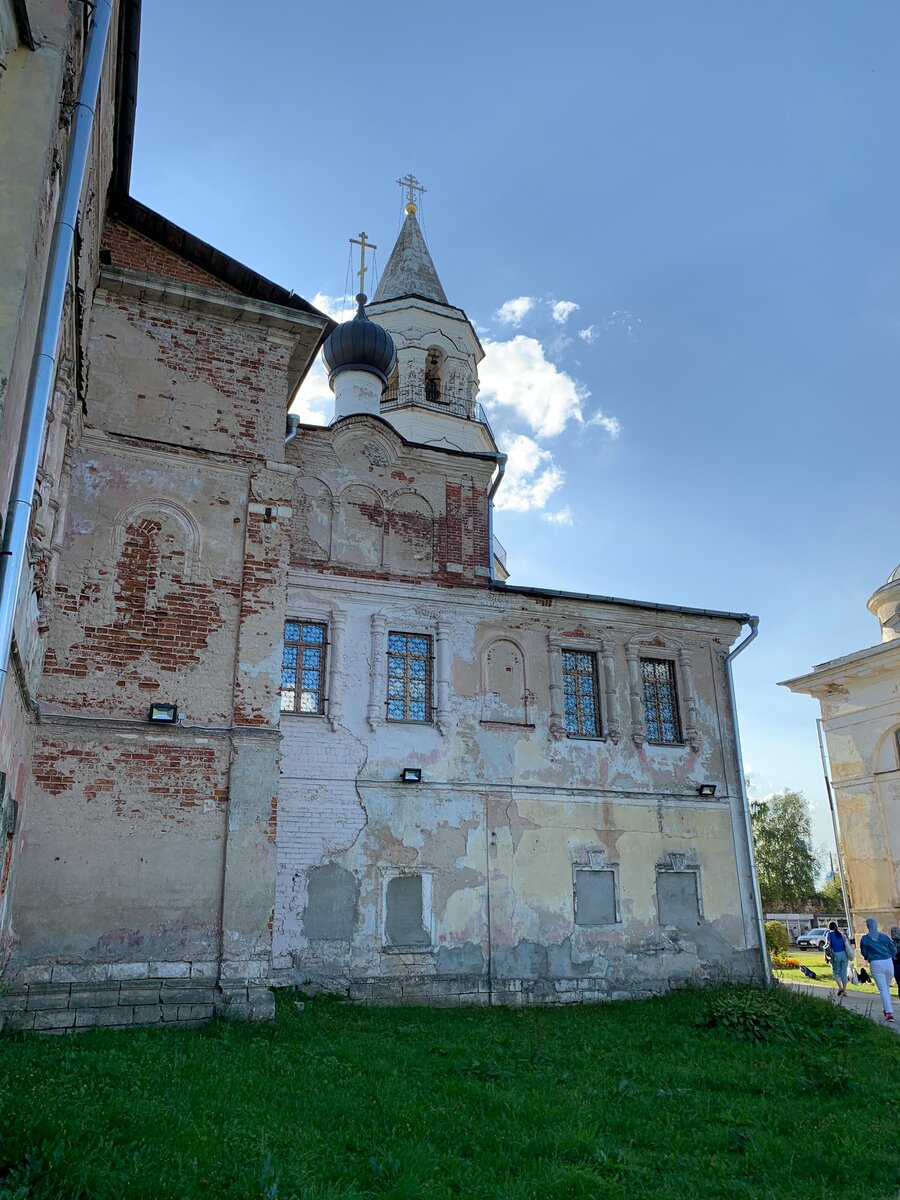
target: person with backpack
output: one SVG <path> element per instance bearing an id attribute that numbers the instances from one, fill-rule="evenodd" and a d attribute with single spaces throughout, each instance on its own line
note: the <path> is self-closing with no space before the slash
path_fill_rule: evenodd
<path id="1" fill-rule="evenodd" d="M 838 997 L 842 997 L 846 994 L 848 974 L 849 956 L 849 941 L 838 929 L 836 922 L 830 921 L 826 938 L 826 957 L 830 957 L 832 973 L 837 985 L 837 991 Z"/>
<path id="2" fill-rule="evenodd" d="M 872 977 L 878 989 L 882 1002 L 885 1021 L 894 1022 L 894 1017 L 890 989 L 890 984 L 894 974 L 894 958 L 895 950 L 894 943 L 888 935 L 878 930 L 878 921 L 873 917 L 868 917 L 866 923 L 868 932 L 861 938 L 859 948 L 861 955 L 868 961 Z"/>

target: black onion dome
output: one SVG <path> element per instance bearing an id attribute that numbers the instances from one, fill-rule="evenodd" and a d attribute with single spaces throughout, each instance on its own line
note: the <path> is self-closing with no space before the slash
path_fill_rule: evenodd
<path id="1" fill-rule="evenodd" d="M 385 386 L 396 363 L 396 350 L 393 340 L 388 332 L 367 317 L 364 307 L 366 296 L 360 293 L 357 297 L 359 307 L 354 318 L 337 326 L 325 341 L 322 353 L 331 384 L 336 375 L 345 370 L 363 370 L 377 375 Z"/>

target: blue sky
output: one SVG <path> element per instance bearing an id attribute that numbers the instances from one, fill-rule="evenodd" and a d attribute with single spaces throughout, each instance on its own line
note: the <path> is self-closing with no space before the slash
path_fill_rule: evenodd
<path id="1" fill-rule="evenodd" d="M 864 601 L 900 561 L 896 524 L 896 394 L 900 372 L 900 248 L 895 117 L 900 99 L 900 7 L 880 0 L 726 4 L 720 0 L 460 3 L 302 4 L 273 0 L 253 11 L 230 0 L 152 0 L 144 5 L 133 195 L 308 300 L 339 297 L 347 290 L 347 239 L 366 229 L 384 266 L 403 212 L 396 178 L 412 170 L 427 186 L 421 216 L 449 300 L 465 309 L 490 347 L 483 371 L 486 402 L 519 467 L 495 523 L 516 582 L 760 614 L 760 636 L 735 667 L 745 754 L 756 794 L 798 786 L 814 804 L 816 840 L 830 839 L 811 701 L 776 687 L 777 681 L 879 640 Z"/>

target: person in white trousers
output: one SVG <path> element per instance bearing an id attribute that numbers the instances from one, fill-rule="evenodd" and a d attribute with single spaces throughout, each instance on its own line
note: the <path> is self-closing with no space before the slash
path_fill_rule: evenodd
<path id="1" fill-rule="evenodd" d="M 868 917 L 866 923 L 868 932 L 862 937 L 859 946 L 860 954 L 868 961 L 873 979 L 878 989 L 882 1001 L 885 1020 L 892 1023 L 894 1019 L 890 988 L 894 973 L 893 957 L 896 952 L 895 945 L 888 935 L 878 930 L 878 921 L 873 917 Z"/>

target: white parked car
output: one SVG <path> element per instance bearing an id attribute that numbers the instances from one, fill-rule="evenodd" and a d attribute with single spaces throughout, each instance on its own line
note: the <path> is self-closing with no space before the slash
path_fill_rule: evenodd
<path id="1" fill-rule="evenodd" d="M 813 948 L 824 949 L 826 942 L 827 928 L 818 927 L 807 931 L 799 935 L 796 943 L 798 948 L 806 949 Z"/>

